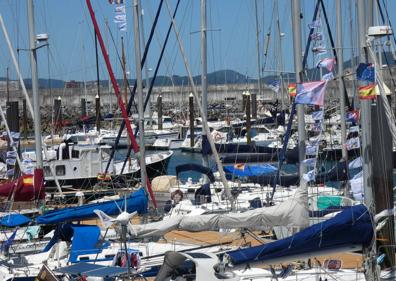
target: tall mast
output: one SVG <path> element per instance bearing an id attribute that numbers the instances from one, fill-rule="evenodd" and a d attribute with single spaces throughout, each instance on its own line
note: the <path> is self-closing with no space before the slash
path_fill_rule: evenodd
<path id="1" fill-rule="evenodd" d="M 374 215 L 375 213 L 374 195 L 372 181 L 372 154 L 371 131 L 371 100 L 360 100 L 362 135 L 362 150 L 363 178 L 364 198 L 365 204 Z M 367 17 L 366 12 L 366 7 L 364 1 L 357 1 L 359 35 L 359 62 L 367 62 L 366 39 L 366 34 L 368 25 L 366 21 Z M 369 248 L 365 249 L 366 259 L 367 259 L 366 278 L 368 280 L 379 280 L 379 279 L 376 273 L 376 242 L 374 238 L 373 245 Z"/>
<path id="2" fill-rule="evenodd" d="M 142 186 L 146 189 L 146 175 L 145 154 L 144 131 L 144 104 L 142 84 L 141 59 L 140 41 L 139 24 L 139 10 L 140 12 L 139 0 L 134 0 L 133 3 L 134 32 L 134 39 L 135 57 L 136 73 L 137 89 L 138 97 L 139 133 L 139 138 L 140 150 L 139 148 L 140 156 L 141 182 Z"/>
<path id="3" fill-rule="evenodd" d="M 148 94 L 150 84 L 149 79 L 149 70 L 148 66 L 149 64 L 148 57 L 146 57 L 146 60 L 144 64 L 145 80 L 145 96 L 149 95 Z M 144 18 L 143 20 L 144 11 L 145 10 L 141 9 L 140 14 L 141 33 L 142 49 L 144 50 L 146 46 L 145 36 L 144 29 Z M 149 121 L 148 124 L 151 128 L 152 124 L 152 119 L 151 104 L 151 100 L 149 97 L 146 109 Z M 141 4 L 138 5 L 141 7 Z"/>
<path id="4" fill-rule="evenodd" d="M 9 93 L 9 68 L 7 65 L 6 72 L 6 88 L 7 100 L 7 104 L 10 100 Z"/>
<path id="5" fill-rule="evenodd" d="M 202 93 L 201 97 L 202 99 L 201 104 L 202 102 L 203 115 L 202 120 L 207 120 L 208 116 L 207 109 L 207 101 L 208 97 L 207 88 L 207 15 L 206 17 L 207 5 L 206 0 L 201 0 L 201 81 Z M 209 167 L 209 163 L 208 156 L 204 154 L 203 158 L 203 162 L 204 166 Z M 202 140 L 207 137 L 205 130 L 202 130 Z"/>
<path id="6" fill-rule="evenodd" d="M 362 137 L 362 155 L 364 155 L 363 159 L 363 178 L 364 196 L 365 204 L 374 212 L 374 197 L 372 187 L 372 161 L 371 157 L 372 155 L 371 132 L 371 100 L 360 100 L 361 108 L 361 115 Z M 367 29 L 366 16 L 365 5 L 363 1 L 357 1 L 358 16 L 359 38 L 359 62 L 367 62 L 367 55 L 365 50 L 366 42 L 366 36 L 365 36 Z"/>
<path id="7" fill-rule="evenodd" d="M 292 17 L 293 39 L 294 57 L 294 61 L 296 76 L 296 83 L 301 83 L 302 81 L 301 77 L 302 67 L 302 61 L 301 32 L 300 2 L 300 0 L 292 0 Z M 296 105 L 297 110 L 298 126 L 298 137 L 299 159 L 299 171 L 300 177 L 306 172 L 306 168 L 303 164 L 303 160 L 305 159 L 305 130 L 304 107 L 303 103 Z"/>
<path id="8" fill-rule="evenodd" d="M 336 39 L 337 49 L 336 49 L 338 61 L 337 60 L 338 72 L 338 83 L 340 103 L 341 132 L 342 156 L 345 161 L 347 158 L 347 152 L 345 144 L 346 140 L 345 107 L 345 96 L 344 94 L 345 90 L 343 80 L 343 74 L 344 70 L 343 65 L 343 38 L 342 27 L 341 4 L 341 0 L 336 0 L 336 27 L 337 35 Z"/>
<path id="9" fill-rule="evenodd" d="M 36 46 L 36 39 L 34 23 L 34 13 L 33 0 L 27 0 L 28 16 L 29 42 L 30 54 L 31 68 L 32 90 L 33 97 L 34 119 L 34 132 L 35 138 L 36 160 L 36 169 L 43 169 L 42 149 L 41 128 L 41 124 L 40 105 L 38 89 L 37 63 Z"/>
<path id="10" fill-rule="evenodd" d="M 95 47 L 96 65 L 97 84 L 97 96 L 95 102 L 96 100 L 96 128 L 99 133 L 100 131 L 100 83 L 99 64 L 98 52 L 97 41 L 97 35 L 95 31 Z"/>
<path id="11" fill-rule="evenodd" d="M 261 97 L 262 89 L 261 74 L 261 70 L 260 51 L 260 43 L 259 39 L 260 33 L 258 19 L 258 13 L 257 0 L 254 0 L 255 11 L 255 15 L 256 35 L 256 49 L 257 61 L 258 81 L 258 97 Z M 253 115 L 257 115 L 255 111 Z M 253 116 L 253 118 L 256 118 L 258 116 Z M 254 105 L 253 108 L 256 108 L 256 105 Z"/>
<path id="12" fill-rule="evenodd" d="M 124 39 L 125 38 L 121 37 L 122 56 L 121 61 L 122 59 L 123 78 L 124 94 L 124 101 L 126 105 L 128 102 L 128 86 L 127 82 L 126 65 L 126 60 L 124 44 Z"/>

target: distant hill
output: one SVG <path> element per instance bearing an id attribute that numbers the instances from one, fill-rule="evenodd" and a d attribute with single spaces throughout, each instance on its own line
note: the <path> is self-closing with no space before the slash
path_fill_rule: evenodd
<path id="1" fill-rule="evenodd" d="M 247 83 L 253 83 L 257 82 L 257 79 L 252 78 L 233 70 L 220 70 L 210 73 L 208 73 L 207 78 L 208 85 L 240 84 Z M 189 81 L 188 76 L 180 76 L 176 75 L 170 76 L 159 75 L 155 81 L 155 86 L 169 86 L 176 85 L 174 86 L 189 85 Z M 39 88 L 49 88 L 50 85 L 53 88 L 64 88 L 66 81 L 55 79 L 39 79 Z M 320 80 L 318 68 L 311 68 L 306 71 L 306 76 L 313 80 Z M 387 52 L 383 54 L 383 64 L 395 65 L 396 63 L 391 53 Z M 267 84 L 272 80 L 280 78 L 274 75 L 268 75 L 262 78 L 262 81 Z M 295 81 L 295 74 L 287 73 L 289 74 L 283 74 L 283 78 L 291 82 Z M 201 75 L 197 75 L 192 78 L 197 85 L 201 84 Z M 344 62 L 344 68 L 350 68 L 352 64 L 351 59 Z M 24 79 L 27 89 L 31 89 L 31 79 Z M 101 80 L 100 82 L 102 86 L 106 86 L 108 84 L 108 80 Z M 96 81 L 87 81 L 87 84 L 92 85 Z M 118 78 L 118 83 L 122 86 L 123 81 Z M 133 85 L 134 79 L 129 80 L 130 85 Z M 4 81 L 5 77 L 0 77 L 0 81 Z"/>

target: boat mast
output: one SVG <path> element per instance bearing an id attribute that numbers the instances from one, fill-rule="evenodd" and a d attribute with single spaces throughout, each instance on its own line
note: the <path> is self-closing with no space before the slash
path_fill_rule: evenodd
<path id="1" fill-rule="evenodd" d="M 371 133 L 371 100 L 360 100 L 361 115 L 362 137 L 362 153 L 365 157 L 364 156 L 362 160 L 363 168 L 363 176 L 364 198 L 366 206 L 374 213 L 374 197 L 372 187 L 372 159 L 370 159 L 372 154 Z M 365 5 L 362 1 L 358 1 L 357 4 L 358 13 L 359 41 L 359 58 L 360 62 L 367 62 L 367 55 L 365 50 L 366 42 L 366 37 L 365 35 L 367 30 L 366 15 Z"/>
<path id="2" fill-rule="evenodd" d="M 140 41 L 139 22 L 140 0 L 134 0 L 133 5 L 134 31 L 134 38 L 135 58 L 136 80 L 137 84 L 138 102 L 138 119 L 139 133 L 140 161 L 141 179 L 141 183 L 144 188 L 146 188 L 146 171 L 145 154 L 144 131 L 144 104 L 142 84 L 141 58 Z"/>
<path id="3" fill-rule="evenodd" d="M 372 214 L 375 214 L 374 192 L 372 182 L 372 158 L 371 129 L 371 100 L 360 100 L 362 135 L 362 152 L 363 178 L 364 198 L 365 204 Z M 371 13 L 369 12 L 366 16 L 366 7 L 364 1 L 357 1 L 359 35 L 359 58 L 360 62 L 367 62 L 366 41 L 366 33 L 368 25 L 366 19 Z M 366 280 L 379 280 L 376 269 L 376 242 L 374 238 L 373 244 L 365 250 L 366 260 Z"/>
<path id="4" fill-rule="evenodd" d="M 141 8 L 140 15 L 140 20 L 141 28 L 140 28 L 142 48 L 143 50 L 146 48 L 146 44 L 144 26 L 144 17 L 143 19 L 144 12 L 143 8 Z M 149 77 L 149 71 L 148 64 L 149 66 L 148 58 L 146 58 L 146 60 L 144 64 L 145 80 L 145 94 L 146 98 L 149 93 L 150 80 Z M 151 100 L 149 97 L 147 102 L 146 109 L 148 117 L 148 124 L 151 129 L 152 129 L 152 117 L 151 104 Z M 157 125 L 157 129 L 159 129 L 158 127 Z"/>
<path id="5" fill-rule="evenodd" d="M 217 167 L 218 171 L 220 174 L 220 178 L 224 186 L 224 188 L 227 199 L 229 199 L 231 203 L 231 209 L 234 210 L 235 206 L 234 200 L 229 189 L 228 182 L 227 182 L 221 161 L 216 149 L 212 135 L 211 136 L 210 131 L 204 111 L 201 104 L 197 103 L 202 117 L 203 130 L 207 133 L 208 141 L 214 157 Z M 177 29 L 175 19 L 171 12 L 169 5 L 167 1 L 165 1 L 169 16 L 172 21 L 172 27 L 175 33 L 181 55 L 182 55 L 184 65 L 187 72 L 193 95 L 195 100 L 198 100 L 199 95 L 194 82 L 183 46 L 180 37 L 179 33 Z"/>
<path id="6" fill-rule="evenodd" d="M 343 74 L 344 70 L 343 65 L 343 47 L 342 49 L 343 43 L 342 23 L 341 6 L 341 0 L 336 0 L 336 31 L 337 35 L 336 40 L 337 47 L 336 51 L 337 53 L 338 79 L 338 83 L 340 103 L 341 132 L 342 158 L 347 161 L 347 152 L 345 144 L 346 140 L 345 107 L 345 96 L 344 94 L 345 90 L 343 80 Z"/>
<path id="7" fill-rule="evenodd" d="M 258 19 L 258 13 L 257 0 L 254 0 L 255 14 L 256 35 L 256 49 L 257 61 L 258 81 L 258 95 L 255 96 L 261 98 L 262 90 L 261 71 L 260 51 L 260 43 L 259 39 L 260 33 Z M 257 119 L 257 104 L 253 104 L 253 119 Z M 257 103 L 257 99 L 252 99 L 252 103 Z"/>
<path id="8" fill-rule="evenodd" d="M 34 117 L 34 132 L 35 138 L 36 160 L 36 169 L 42 169 L 43 167 L 42 151 L 41 126 L 40 103 L 39 99 L 38 86 L 37 66 L 36 43 L 36 39 L 34 23 L 34 19 L 33 0 L 27 0 L 28 16 L 29 43 L 30 51 L 31 70 L 32 88 L 33 97 Z"/>
<path id="9" fill-rule="evenodd" d="M 98 53 L 97 40 L 97 36 L 96 32 L 94 32 L 95 38 L 95 49 L 96 67 L 97 85 L 97 95 L 95 100 L 96 104 L 96 129 L 100 134 L 100 120 L 101 116 L 100 111 L 100 83 L 99 64 Z"/>
<path id="10" fill-rule="evenodd" d="M 202 110 L 202 121 L 207 120 L 208 116 L 207 109 L 208 104 L 207 103 L 208 96 L 207 89 L 207 14 L 206 16 L 207 8 L 207 4 L 206 0 L 201 0 L 201 83 L 202 93 L 201 98 Z M 206 153 L 203 157 L 203 164 L 205 167 L 209 167 L 209 161 L 208 156 Z M 205 138 L 207 140 L 207 134 L 205 130 L 202 130 L 202 146 Z"/>
<path id="11" fill-rule="evenodd" d="M 301 28 L 300 5 L 300 0 L 292 0 L 292 17 L 293 39 L 294 57 L 294 61 L 296 76 L 296 84 L 301 83 L 302 79 L 301 75 L 302 73 L 302 67 L 301 58 L 302 54 L 301 39 Z M 302 161 L 305 159 L 305 129 L 304 104 L 296 104 L 297 111 L 298 125 L 298 139 L 299 161 L 299 173 L 300 177 L 306 172 L 306 168 Z"/>

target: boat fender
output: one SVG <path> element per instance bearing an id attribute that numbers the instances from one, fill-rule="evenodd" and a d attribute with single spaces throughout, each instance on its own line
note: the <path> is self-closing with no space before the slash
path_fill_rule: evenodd
<path id="1" fill-rule="evenodd" d="M 97 175 L 97 179 L 100 181 L 110 181 L 111 179 L 111 175 L 107 173 L 100 173 Z"/>

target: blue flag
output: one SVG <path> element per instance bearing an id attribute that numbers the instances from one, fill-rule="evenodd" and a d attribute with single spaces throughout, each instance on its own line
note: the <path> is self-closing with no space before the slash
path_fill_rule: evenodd
<path id="1" fill-rule="evenodd" d="M 272 90 L 277 93 L 279 92 L 280 85 L 280 81 L 278 80 L 273 80 L 269 82 L 268 87 Z"/>
<path id="2" fill-rule="evenodd" d="M 360 63 L 356 71 L 357 79 L 362 81 L 375 82 L 375 69 L 373 64 Z"/>

